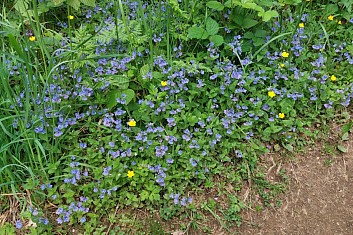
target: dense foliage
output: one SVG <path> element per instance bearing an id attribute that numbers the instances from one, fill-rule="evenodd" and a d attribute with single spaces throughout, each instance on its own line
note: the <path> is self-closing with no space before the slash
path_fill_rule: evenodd
<path id="1" fill-rule="evenodd" d="M 2 53 L 0 71 L 2 85 L 0 97 L 1 156 L 0 161 L 0 189 L 4 193 L 32 192 L 32 201 L 26 204 L 16 226 L 20 230 L 24 221 L 34 220 L 43 232 L 64 230 L 75 224 L 89 235 L 98 230 L 97 222 L 113 213 L 117 206 L 135 208 L 159 208 L 164 219 L 174 216 L 188 208 L 195 209 L 192 195 L 214 186 L 216 176 L 230 183 L 239 191 L 241 180 L 247 179 L 256 166 L 258 156 L 274 148 L 282 148 L 292 151 L 301 135 L 314 135 L 307 129 L 314 123 L 333 118 L 336 110 L 343 110 L 350 105 L 353 94 L 353 48 L 351 39 L 353 32 L 352 2 L 348 1 L 261 1 L 195 1 L 191 0 L 145 1 L 94 1 L 54 0 L 32 1 L 20 0 L 15 3 L 5 1 L 1 17 L 1 33 Z M 56 206 L 45 210 L 47 204 Z"/>

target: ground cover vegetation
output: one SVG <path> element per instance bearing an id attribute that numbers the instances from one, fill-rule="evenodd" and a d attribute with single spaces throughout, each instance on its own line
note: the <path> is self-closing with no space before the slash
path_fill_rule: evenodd
<path id="1" fill-rule="evenodd" d="M 315 135 L 307 128 L 316 123 L 335 118 L 338 112 L 345 113 L 353 96 L 353 30 L 352 1 L 248 0 L 210 1 L 198 0 L 137 1 L 51 0 L 4 0 L 0 16 L 0 38 L 2 51 L 0 62 L 1 90 L 0 97 L 0 171 L 1 211 L 9 211 L 11 201 L 21 201 L 17 218 L 8 221 L 2 231 L 38 234 L 65 234 L 71 229 L 88 234 L 124 234 L 115 219 L 118 208 L 146 208 L 151 211 L 158 210 L 161 218 L 169 219 L 197 211 L 200 205 L 223 223 L 215 212 L 216 202 L 210 199 L 205 204 L 192 197 L 225 182 L 232 186 L 235 192 L 240 191 L 242 182 L 251 178 L 265 186 L 262 174 L 253 176 L 260 155 L 274 149 L 293 150 L 302 137 Z M 226 209 L 221 209 L 225 221 L 240 224 L 239 210 L 244 206 L 237 196 L 230 193 Z"/>

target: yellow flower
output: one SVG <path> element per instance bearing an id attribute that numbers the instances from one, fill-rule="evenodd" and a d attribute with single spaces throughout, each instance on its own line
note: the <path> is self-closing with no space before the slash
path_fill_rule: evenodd
<path id="1" fill-rule="evenodd" d="M 276 96 L 275 92 L 273 91 L 269 91 L 268 94 L 269 97 L 272 98 Z"/>
<path id="2" fill-rule="evenodd" d="M 331 81 L 336 81 L 337 79 L 335 75 L 333 75 L 330 77 Z"/>
<path id="3" fill-rule="evenodd" d="M 133 119 L 131 119 L 127 124 L 131 127 L 137 126 L 136 125 L 136 121 Z"/>
<path id="4" fill-rule="evenodd" d="M 278 114 L 279 118 L 283 119 L 285 116 L 285 114 L 284 113 L 280 113 Z"/>
<path id="5" fill-rule="evenodd" d="M 332 16 L 331 14 L 329 17 L 328 15 L 328 20 L 332 21 L 334 18 L 333 14 Z"/>
<path id="6" fill-rule="evenodd" d="M 166 87 L 168 83 L 166 82 L 168 81 L 161 81 L 161 85 L 164 87 L 165 85 Z"/>
<path id="7" fill-rule="evenodd" d="M 285 67 L 285 64 L 281 63 L 280 66 L 281 68 Z"/>
<path id="8" fill-rule="evenodd" d="M 75 19 L 73 18 L 75 17 L 71 15 L 70 14 L 68 18 L 71 20 Z"/>
<path id="9" fill-rule="evenodd" d="M 134 175 L 134 171 L 128 171 L 127 176 L 129 177 L 127 178 L 132 178 Z"/>
<path id="10" fill-rule="evenodd" d="M 33 42 L 34 40 L 35 42 L 36 38 L 35 36 L 31 36 L 30 35 L 29 40 Z"/>
<path id="11" fill-rule="evenodd" d="M 283 51 L 281 55 L 282 57 L 287 58 L 289 55 L 289 53 L 285 51 Z"/>
<path id="12" fill-rule="evenodd" d="M 300 28 L 304 28 L 304 23 L 300 23 L 299 26 Z"/>
<path id="13" fill-rule="evenodd" d="M 340 21 L 339 19 L 338 24 L 341 25 L 342 23 L 341 19 Z"/>

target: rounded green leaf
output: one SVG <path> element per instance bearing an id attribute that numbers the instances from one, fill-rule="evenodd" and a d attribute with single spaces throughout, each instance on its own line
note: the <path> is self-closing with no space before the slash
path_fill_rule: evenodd
<path id="1" fill-rule="evenodd" d="M 206 19 L 206 30 L 209 35 L 213 35 L 217 34 L 219 29 L 219 25 L 216 21 L 209 17 L 209 18 Z"/>
<path id="2" fill-rule="evenodd" d="M 206 3 L 207 7 L 208 7 L 215 10 L 220 11 L 224 9 L 224 8 L 223 4 L 217 1 L 209 1 L 208 3 L 207 1 L 207 5 Z"/>
<path id="3" fill-rule="evenodd" d="M 191 38 L 200 39 L 204 39 L 208 37 L 209 35 L 206 31 L 205 29 L 198 27 L 195 26 L 188 29 L 188 37 Z"/>
<path id="4" fill-rule="evenodd" d="M 215 46 L 219 46 L 223 44 L 224 40 L 224 38 L 220 35 L 214 35 L 210 36 L 210 41 L 214 43 Z"/>

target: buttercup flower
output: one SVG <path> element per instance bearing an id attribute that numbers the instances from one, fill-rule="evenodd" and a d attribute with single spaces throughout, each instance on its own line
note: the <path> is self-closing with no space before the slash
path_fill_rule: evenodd
<path id="1" fill-rule="evenodd" d="M 336 81 L 337 79 L 335 75 L 333 75 L 330 77 L 331 81 Z"/>
<path id="2" fill-rule="evenodd" d="M 340 21 L 339 19 L 338 24 L 341 25 L 342 23 L 341 19 Z"/>
<path id="3" fill-rule="evenodd" d="M 133 119 L 132 119 L 127 123 L 128 125 L 128 126 L 132 127 L 136 126 L 136 121 Z"/>
<path id="4" fill-rule="evenodd" d="M 280 66 L 281 68 L 285 67 L 285 64 L 281 63 Z"/>
<path id="5" fill-rule="evenodd" d="M 268 94 L 269 97 L 272 98 L 276 96 L 275 92 L 273 91 L 269 91 Z"/>
<path id="6" fill-rule="evenodd" d="M 328 20 L 332 21 L 334 18 L 333 14 L 332 16 L 331 14 L 329 17 L 328 15 Z"/>
<path id="7" fill-rule="evenodd" d="M 33 42 L 34 40 L 35 42 L 36 38 L 35 36 L 31 36 L 30 35 L 29 40 Z"/>
<path id="8" fill-rule="evenodd" d="M 285 116 L 285 114 L 283 113 L 279 113 L 278 116 L 279 118 L 283 119 Z"/>
<path id="9" fill-rule="evenodd" d="M 289 55 L 289 53 L 285 51 L 283 51 L 281 55 L 282 57 L 287 58 Z"/>
<path id="10" fill-rule="evenodd" d="M 127 178 L 132 178 L 134 175 L 134 171 L 128 171 L 127 176 L 129 177 Z"/>
<path id="11" fill-rule="evenodd" d="M 304 23 L 300 23 L 299 26 L 300 28 L 304 28 Z"/>
<path id="12" fill-rule="evenodd" d="M 161 85 L 164 87 L 165 85 L 166 87 L 168 83 L 166 82 L 168 81 L 161 81 Z"/>
<path id="13" fill-rule="evenodd" d="M 70 15 L 69 14 L 69 19 L 72 20 L 74 19 L 74 16 Z"/>

